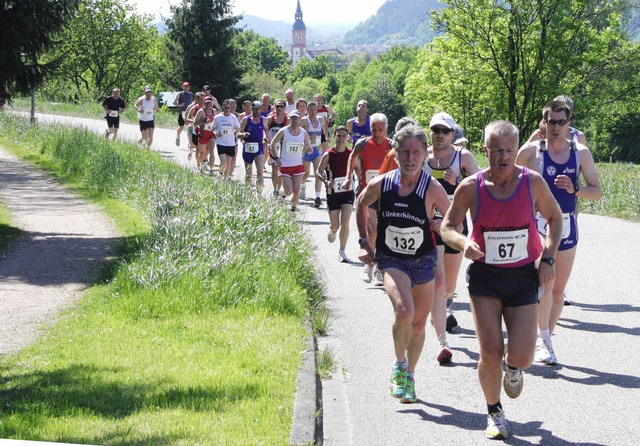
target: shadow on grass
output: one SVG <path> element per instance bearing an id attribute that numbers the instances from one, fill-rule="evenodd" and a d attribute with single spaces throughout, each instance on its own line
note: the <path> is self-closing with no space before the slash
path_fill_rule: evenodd
<path id="1" fill-rule="evenodd" d="M 121 368 L 113 367 L 95 367 L 83 365 L 74 365 L 54 370 L 27 370 L 23 372 L 5 367 L 0 368 L 0 419 L 8 420 L 0 425 L 0 437 L 15 435 L 15 426 L 28 426 L 33 429 L 50 424 L 52 420 L 68 418 L 87 419 L 103 418 L 106 425 L 96 429 L 96 434 L 108 432 L 107 425 L 112 426 L 113 437 L 118 437 L 115 426 L 109 420 L 122 419 L 141 411 L 157 412 L 164 410 L 171 411 L 177 409 L 195 412 L 208 411 L 215 413 L 225 412 L 240 401 L 258 399 L 263 392 L 257 384 L 242 382 L 237 383 L 209 384 L 204 387 L 188 387 L 166 379 L 147 379 L 129 380 L 132 374 Z M 96 436 L 95 438 L 62 438 L 59 440 L 103 444 L 109 437 Z M 156 442 L 148 441 L 143 444 L 163 444 L 164 439 L 158 438 Z M 120 444 L 110 440 L 108 444 Z"/>
<path id="2" fill-rule="evenodd" d="M 5 224 L 0 224 L 0 257 L 4 252 L 9 247 L 12 242 L 18 238 L 23 234 L 22 230 L 16 227 Z"/>

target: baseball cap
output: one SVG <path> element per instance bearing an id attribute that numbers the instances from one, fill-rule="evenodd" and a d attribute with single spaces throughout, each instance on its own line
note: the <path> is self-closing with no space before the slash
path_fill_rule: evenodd
<path id="1" fill-rule="evenodd" d="M 253 101 L 252 106 L 252 108 L 262 108 L 262 102 L 260 101 Z"/>
<path id="2" fill-rule="evenodd" d="M 211 87 L 208 85 L 204 85 L 203 90 L 211 90 Z"/>
<path id="3" fill-rule="evenodd" d="M 190 83 L 186 81 L 182 83 L 183 88 L 185 86 L 190 86 Z"/>
<path id="4" fill-rule="evenodd" d="M 289 118 L 298 117 L 296 118 L 301 118 L 301 116 L 300 114 L 296 109 L 288 114 Z"/>
<path id="5" fill-rule="evenodd" d="M 449 114 L 444 112 L 440 112 L 435 114 L 431 119 L 429 126 L 429 128 L 433 128 L 435 126 L 440 125 L 445 127 L 449 129 L 454 129 L 456 124 L 453 118 Z"/>
<path id="6" fill-rule="evenodd" d="M 147 86 L 144 87 L 144 92 L 152 92 L 152 88 L 151 87 L 147 85 Z"/>
<path id="7" fill-rule="evenodd" d="M 213 97 L 209 95 L 210 96 L 205 96 L 204 101 L 205 102 L 213 102 Z"/>
<path id="8" fill-rule="evenodd" d="M 468 142 L 468 141 L 465 136 L 461 127 L 457 124 L 455 124 L 454 129 L 455 130 L 454 137 L 452 143 L 455 145 L 461 145 Z"/>

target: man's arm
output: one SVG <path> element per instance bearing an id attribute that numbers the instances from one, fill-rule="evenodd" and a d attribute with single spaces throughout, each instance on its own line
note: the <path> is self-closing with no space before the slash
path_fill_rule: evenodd
<path id="1" fill-rule="evenodd" d="M 369 237 L 367 224 L 368 218 L 368 212 L 369 206 L 379 199 L 381 191 L 381 185 L 384 177 L 380 176 L 374 178 L 357 197 L 356 202 L 356 220 L 359 236 L 362 241 L 360 245 L 360 251 L 358 258 L 366 264 L 372 264 L 374 255 L 373 249 L 368 239 Z"/>
<path id="2" fill-rule="evenodd" d="M 432 230 L 440 234 L 441 230 L 442 220 L 441 218 L 434 218 L 436 209 L 441 215 L 445 215 L 450 205 L 448 196 L 443 186 L 435 179 L 431 176 L 425 199 L 425 203 L 430 221 Z"/>
<path id="3" fill-rule="evenodd" d="M 473 210 L 477 198 L 476 187 L 477 181 L 475 176 L 471 176 L 462 181 L 454 193 L 453 201 L 450 206 L 444 217 L 441 228 L 441 235 L 444 241 L 451 247 L 464 253 L 464 257 L 474 260 L 478 260 L 486 255 L 480 249 L 480 247 L 467 236 L 463 235 L 458 229 L 462 224 L 466 214 L 469 209 Z"/>
<path id="4" fill-rule="evenodd" d="M 173 103 L 173 105 L 180 107 L 183 105 L 181 101 L 181 99 L 182 93 L 178 93 L 175 97 Z"/>
<path id="5" fill-rule="evenodd" d="M 586 187 L 581 187 L 579 191 L 576 194 L 579 198 L 591 200 L 600 200 L 602 197 L 602 193 L 600 181 L 591 152 L 585 145 L 578 150 L 580 165 L 580 171 L 586 183 Z M 578 182 L 580 181 L 578 176 Z"/>
<path id="6" fill-rule="evenodd" d="M 326 109 L 329 114 L 328 119 L 327 119 L 329 123 L 331 123 L 335 121 L 337 117 L 337 114 L 334 109 L 327 104 L 325 104 Z"/>
<path id="7" fill-rule="evenodd" d="M 271 157 L 276 160 L 280 160 L 276 152 L 275 154 L 275 149 L 278 145 L 278 143 L 282 140 L 284 133 L 284 128 L 281 128 L 273 138 L 271 141 L 269 149 Z"/>
<path id="8" fill-rule="evenodd" d="M 364 148 L 366 144 L 366 138 L 362 138 L 357 141 L 352 151 L 349 156 L 347 166 L 347 179 L 345 182 L 345 184 L 351 180 L 351 175 L 356 166 L 357 159 Z"/>
<path id="9" fill-rule="evenodd" d="M 331 181 L 322 176 L 325 171 L 329 161 L 329 154 L 330 153 L 326 152 L 322 155 L 320 163 L 318 167 L 315 171 L 315 177 L 319 180 L 323 182 L 328 189 L 333 186 Z"/>
<path id="10" fill-rule="evenodd" d="M 538 172 L 530 172 L 530 181 L 532 196 L 534 202 L 534 206 L 547 221 L 547 233 L 544 239 L 544 247 L 541 258 L 554 257 L 556 253 L 562 237 L 562 230 L 563 224 L 561 211 L 546 182 Z M 555 270 L 554 266 L 541 261 L 538 270 L 539 286 L 543 287 L 550 283 L 553 279 L 555 274 Z"/>
<path id="11" fill-rule="evenodd" d="M 537 149 L 539 142 L 535 142 L 533 143 L 525 143 L 518 151 L 516 157 L 515 164 L 522 166 L 525 166 L 534 171 L 537 171 L 539 167 L 538 163 L 534 162 Z"/>
<path id="12" fill-rule="evenodd" d="M 462 149 L 460 156 L 461 156 L 461 172 L 464 177 L 467 177 L 473 175 L 479 171 L 481 171 L 474 156 L 470 151 L 466 149 Z"/>

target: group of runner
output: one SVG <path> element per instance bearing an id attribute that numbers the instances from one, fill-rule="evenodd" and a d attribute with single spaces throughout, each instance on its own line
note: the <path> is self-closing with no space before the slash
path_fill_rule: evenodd
<path id="1" fill-rule="evenodd" d="M 539 128 L 521 148 L 518 128 L 508 121 L 494 121 L 485 128 L 484 151 L 490 166 L 481 170 L 472 153 L 463 147 L 467 140 L 451 115 L 440 111 L 431 117 L 428 130 L 409 117 L 399 120 L 392 139 L 388 137 L 388 120 L 382 112 L 369 115 L 367 100 L 358 101 L 355 116 L 334 130 L 335 146 L 328 148 L 336 114 L 318 93 L 312 101 L 296 100 L 292 89 L 273 103 L 266 93 L 259 101 L 244 101 L 243 112 L 237 115 L 235 100 L 226 98 L 221 107 L 206 86 L 193 96 L 186 81 L 174 104 L 180 108 L 176 146 L 184 125 L 188 127 L 190 155 L 194 149 L 199 170 L 212 173 L 217 150 L 222 177 L 231 178 L 238 150 L 242 151 L 247 183 L 251 183 L 255 163 L 258 191 L 263 188 L 265 164 L 271 166 L 274 197 L 291 196 L 290 205 L 294 212 L 304 196 L 306 180 L 314 169 L 314 207 L 320 207 L 323 184 L 331 224 L 326 238 L 332 243 L 339 239 L 338 260 L 350 263 L 346 250 L 354 205 L 359 236 L 359 258 L 364 264 L 363 281 L 385 288 L 394 309 L 393 338 L 395 357 L 389 389 L 392 396 L 407 404 L 417 401 L 414 373 L 424 345 L 426 323 L 430 315 L 439 347 L 436 359 L 441 365 L 453 361 L 446 334 L 458 324 L 450 310 L 463 257 L 472 260 L 467 272 L 470 300 L 480 347 L 478 374 L 487 405 L 487 438 L 507 438 L 507 422 L 500 400 L 500 380 L 508 397 L 516 398 L 523 389 L 523 371 L 535 361 L 553 366 L 558 361 L 550 340 L 564 304 L 564 293 L 573 265 L 578 239 L 577 198 L 599 200 L 602 194 L 595 164 L 582 133 L 571 127 L 573 103 L 564 95 L 544 105 Z M 142 119 L 158 108 L 145 86 L 145 95 L 136 101 L 143 143 L 151 145 L 154 125 Z M 115 92 L 104 104 L 113 138 L 117 133 L 115 109 L 121 113 L 125 104 L 113 104 L 120 94 Z M 502 331 L 503 319 L 509 341 L 505 344 Z M 471 215 L 472 229 L 470 234 L 466 213 Z"/>

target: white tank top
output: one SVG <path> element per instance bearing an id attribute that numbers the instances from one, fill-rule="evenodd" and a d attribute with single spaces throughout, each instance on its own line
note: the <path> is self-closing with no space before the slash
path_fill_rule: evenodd
<path id="1" fill-rule="evenodd" d="M 303 128 L 300 128 L 300 134 L 294 137 L 290 132 L 287 126 L 284 130 L 284 135 L 280 150 L 281 166 L 284 167 L 292 167 L 302 165 L 302 157 L 305 151 L 304 144 L 304 140 L 306 132 Z"/>
<path id="2" fill-rule="evenodd" d="M 317 118 L 317 126 L 314 126 L 309 118 L 309 127 L 308 132 L 310 139 L 312 147 L 317 147 L 321 145 L 322 127 L 322 122 L 320 118 Z"/>
<path id="3" fill-rule="evenodd" d="M 141 111 L 138 114 L 138 120 L 143 121 L 153 121 L 154 119 L 155 98 L 147 99 L 144 97 L 139 107 Z"/>

